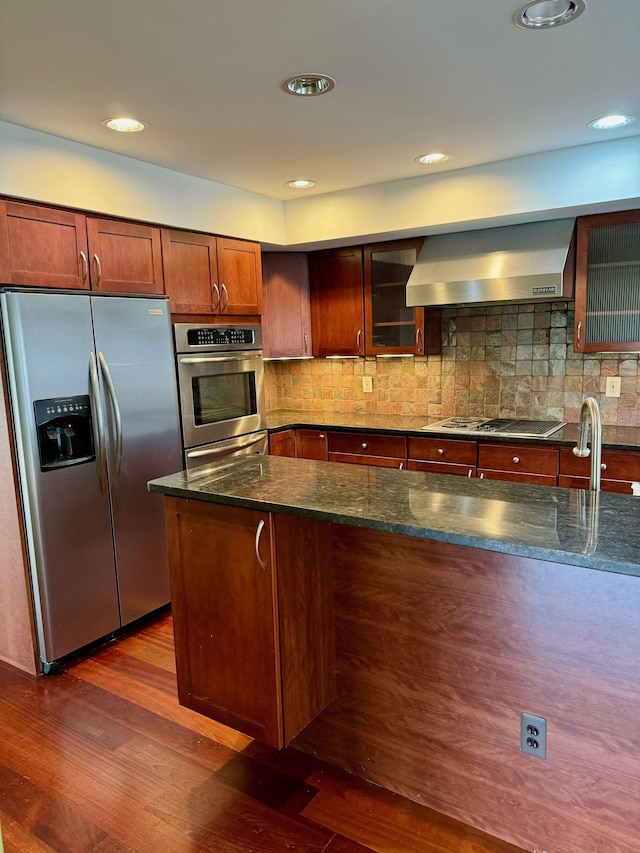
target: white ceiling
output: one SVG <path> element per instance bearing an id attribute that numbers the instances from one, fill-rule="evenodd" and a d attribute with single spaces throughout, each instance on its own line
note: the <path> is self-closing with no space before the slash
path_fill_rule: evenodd
<path id="1" fill-rule="evenodd" d="M 304 177 L 319 181 L 311 195 L 426 174 L 428 170 L 415 162 L 415 156 L 438 149 L 454 156 L 440 171 L 640 133 L 640 0 L 587 0 L 586 12 L 572 23 L 541 32 L 516 28 L 511 18 L 525 0 L 104 0 L 0 0 L 0 119 L 115 152 L 182 172 L 280 199 L 300 198 L 284 181 Z M 303 72 L 325 72 L 337 80 L 335 91 L 321 97 L 301 98 L 283 93 L 282 80 Z M 100 126 L 103 118 L 128 113 L 149 122 L 150 128 L 142 134 L 117 134 Z M 586 127 L 589 120 L 611 112 L 633 113 L 639 120 L 627 128 L 605 134 Z"/>

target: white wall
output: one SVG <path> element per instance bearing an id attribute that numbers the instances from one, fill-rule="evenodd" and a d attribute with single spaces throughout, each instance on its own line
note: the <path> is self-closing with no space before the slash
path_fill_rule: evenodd
<path id="1" fill-rule="evenodd" d="M 0 194 L 8 195 L 258 241 L 269 246 L 312 247 L 405 235 L 418 235 L 606 210 L 640 207 L 640 136 L 531 155 L 491 164 L 326 194 L 314 195 L 285 202 L 183 174 L 92 147 L 0 121 Z"/>

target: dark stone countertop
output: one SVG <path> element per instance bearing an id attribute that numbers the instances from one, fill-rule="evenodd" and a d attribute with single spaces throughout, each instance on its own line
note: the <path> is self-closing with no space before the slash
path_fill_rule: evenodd
<path id="1" fill-rule="evenodd" d="M 630 496 L 416 472 L 267 456 L 247 456 L 167 476 L 150 482 L 149 490 L 171 496 L 195 499 L 266 511 L 280 512 L 554 562 L 640 577 L 640 499 Z"/>
<path id="2" fill-rule="evenodd" d="M 516 441 L 534 444 L 576 445 L 578 430 L 578 424 L 568 424 L 547 438 L 508 437 L 489 433 L 480 436 L 446 431 L 439 432 L 423 431 L 424 426 L 442 418 L 430 418 L 414 416 L 388 415 L 363 415 L 343 413 L 304 412 L 292 410 L 276 410 L 267 414 L 267 428 L 272 431 L 289 428 L 304 428 L 324 430 L 334 428 L 343 430 L 410 434 L 425 437 L 439 437 L 508 443 Z M 640 450 L 640 427 L 603 426 L 603 448 L 615 450 Z"/>

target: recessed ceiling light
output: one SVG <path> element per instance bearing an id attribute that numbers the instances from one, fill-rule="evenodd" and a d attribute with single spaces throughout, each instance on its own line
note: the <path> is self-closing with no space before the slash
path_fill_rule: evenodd
<path id="1" fill-rule="evenodd" d="M 534 0 L 515 13 L 513 20 L 517 26 L 530 29 L 538 29 L 554 27 L 574 20 L 581 15 L 585 8 L 585 0 Z"/>
<path id="2" fill-rule="evenodd" d="M 112 118 L 102 121 L 103 126 L 115 131 L 128 133 L 141 131 L 149 127 L 149 123 L 131 118 Z"/>
<path id="3" fill-rule="evenodd" d="M 332 90 L 335 86 L 335 80 L 328 75 L 313 73 L 305 73 L 289 78 L 283 82 L 282 86 L 286 92 L 294 95 L 305 96 L 312 96 L 324 94 Z"/>
<path id="4" fill-rule="evenodd" d="M 313 187 L 318 183 L 316 181 L 305 179 L 298 179 L 296 180 L 287 181 L 285 185 L 291 188 L 296 189 L 307 189 Z"/>
<path id="5" fill-rule="evenodd" d="M 618 114 L 614 114 L 598 118 L 588 123 L 589 127 L 599 130 L 605 130 L 616 129 L 630 124 L 636 120 L 634 116 Z"/>
<path id="6" fill-rule="evenodd" d="M 422 155 L 416 158 L 416 162 L 425 165 L 434 165 L 439 164 L 451 159 L 451 155 L 439 152 L 436 152 L 428 154 Z"/>

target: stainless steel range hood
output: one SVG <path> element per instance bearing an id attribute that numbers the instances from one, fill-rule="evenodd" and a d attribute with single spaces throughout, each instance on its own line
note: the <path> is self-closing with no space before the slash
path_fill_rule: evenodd
<path id="1" fill-rule="evenodd" d="M 554 220 L 427 237 L 407 284 L 406 295 L 408 306 L 426 306 L 510 302 L 548 301 L 573 296 L 574 272 L 574 219 Z"/>

